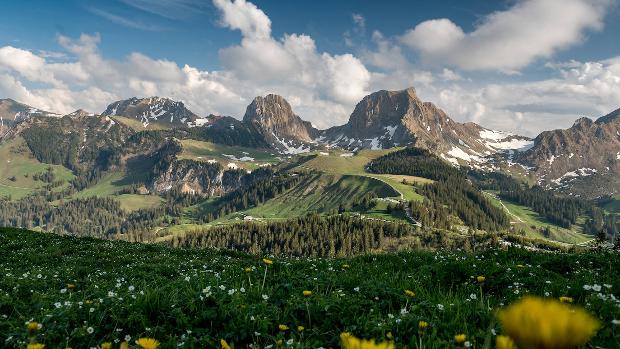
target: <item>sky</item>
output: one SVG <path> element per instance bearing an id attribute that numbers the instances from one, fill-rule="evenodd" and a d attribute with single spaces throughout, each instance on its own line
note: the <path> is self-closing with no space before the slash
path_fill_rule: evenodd
<path id="1" fill-rule="evenodd" d="M 0 98 L 11 98 L 38 108 L 65 114 L 80 108 L 101 113 L 113 101 L 134 97 L 160 96 L 184 101 L 191 110 L 200 115 L 217 114 L 241 117 L 254 96 L 276 93 L 286 97 L 297 114 L 322 129 L 345 123 L 357 102 L 370 93 L 380 90 L 400 90 L 413 86 L 421 98 L 437 105 L 459 122 L 473 121 L 490 128 L 533 136 L 543 130 L 568 127 L 580 116 L 598 117 L 620 108 L 620 0 L 515 0 L 387 1 L 347 0 L 330 1 L 164 0 L 7 0 L 0 2 Z"/>

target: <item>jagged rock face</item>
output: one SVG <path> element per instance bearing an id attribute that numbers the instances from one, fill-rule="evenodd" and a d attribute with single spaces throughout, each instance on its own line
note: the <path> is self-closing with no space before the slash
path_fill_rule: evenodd
<path id="1" fill-rule="evenodd" d="M 183 102 L 171 100 L 167 98 L 154 97 L 139 99 L 135 97 L 115 102 L 109 105 L 102 115 L 110 116 L 115 115 L 138 119 L 143 123 L 145 127 L 152 123 L 157 123 L 170 126 L 200 126 L 208 123 L 209 118 L 202 118 L 186 108 Z"/>
<path id="2" fill-rule="evenodd" d="M 272 147 L 280 152 L 289 154 L 301 152 L 307 148 L 309 143 L 311 143 L 318 132 L 309 122 L 303 120 L 298 116 L 294 114 L 290 105 L 283 97 L 274 94 L 270 94 L 264 97 L 256 97 L 253 101 L 247 108 L 243 120 L 244 123 L 253 129 Z"/>
<path id="3" fill-rule="evenodd" d="M 61 115 L 37 109 L 10 99 L 0 99 L 0 138 L 7 134 L 14 126 L 32 116 L 58 117 Z"/>
<path id="4" fill-rule="evenodd" d="M 594 121 L 588 118 L 578 119 L 571 128 L 542 132 L 534 141 L 534 147 L 516 157 L 516 161 L 531 167 L 534 174 L 539 183 L 546 187 L 558 189 L 569 194 L 592 198 L 604 195 L 612 195 L 620 192 L 620 183 L 615 179 L 620 172 L 620 109 Z"/>
<path id="5" fill-rule="evenodd" d="M 349 149 L 359 149 L 363 148 L 378 149 L 410 145 L 428 149 L 454 163 L 483 163 L 485 157 L 502 150 L 522 148 L 531 142 L 528 138 L 502 132 L 488 130 L 474 123 L 459 123 L 454 121 L 442 110 L 431 103 L 421 101 L 413 88 L 400 91 L 379 91 L 365 97 L 355 108 L 347 124 L 329 129 L 322 133 L 318 141 Z"/>

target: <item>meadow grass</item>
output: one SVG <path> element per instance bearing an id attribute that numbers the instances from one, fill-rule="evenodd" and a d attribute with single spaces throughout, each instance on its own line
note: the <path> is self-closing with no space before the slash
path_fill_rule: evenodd
<path id="1" fill-rule="evenodd" d="M 349 332 L 358 337 L 393 341 L 397 348 L 415 348 L 421 341 L 423 348 L 455 348 L 454 335 L 463 333 L 473 349 L 494 343 L 494 335 L 504 331 L 495 319 L 496 310 L 528 294 L 549 298 L 568 296 L 600 320 L 602 326 L 588 347 L 619 348 L 620 344 L 613 320 L 620 319 L 619 281 L 617 274 L 620 256 L 608 252 L 566 253 L 542 253 L 513 248 L 505 250 L 488 250 L 473 254 L 456 251 L 417 251 L 333 259 L 270 257 L 274 264 L 267 265 L 257 256 L 228 251 L 171 248 L 164 246 L 59 236 L 11 229 L 0 229 L 0 335 L 2 347 L 23 349 L 29 338 L 25 324 L 32 320 L 42 324 L 33 339 L 49 348 L 93 348 L 110 341 L 115 349 L 126 339 L 133 348 L 136 338 L 149 337 L 161 341 L 161 348 L 217 348 L 222 338 L 235 347 L 276 348 L 278 344 L 293 348 L 338 348 L 340 332 Z M 419 333 L 419 320 L 428 322 L 428 329 Z M 481 285 L 476 278 L 483 275 L 486 279 Z M 312 291 L 311 296 L 304 296 L 303 291 Z M 285 325 L 288 329 L 280 330 L 278 325 Z"/>
<path id="2" fill-rule="evenodd" d="M 10 196 L 14 199 L 19 199 L 28 195 L 37 190 L 44 188 L 48 184 L 41 181 L 36 181 L 31 177 L 35 174 L 46 172 L 51 167 L 57 181 L 63 181 L 65 184 L 55 190 L 66 188 L 68 184 L 74 177 L 71 171 L 64 167 L 59 165 L 51 165 L 42 163 L 32 156 L 23 138 L 16 137 L 0 144 L 0 159 L 2 159 L 2 163 L 0 163 L 0 196 Z M 15 178 L 14 182 L 11 178 Z"/>

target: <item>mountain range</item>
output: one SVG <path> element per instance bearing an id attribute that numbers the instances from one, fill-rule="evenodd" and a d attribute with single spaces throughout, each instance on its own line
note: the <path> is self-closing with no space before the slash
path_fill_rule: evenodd
<path id="1" fill-rule="evenodd" d="M 230 144 L 239 139 L 239 145 L 270 149 L 274 152 L 286 156 L 317 150 L 336 148 L 352 151 L 386 149 L 397 147 L 414 146 L 427 149 L 454 165 L 467 166 L 488 171 L 501 171 L 525 177 L 545 187 L 558 190 L 566 194 L 592 198 L 616 194 L 620 189 L 620 109 L 598 119 L 580 118 L 570 129 L 544 131 L 534 139 L 506 132 L 491 130 L 474 123 L 460 123 L 453 120 L 442 110 L 432 103 L 421 101 L 413 87 L 399 91 L 378 91 L 363 98 L 355 107 L 347 123 L 324 130 L 318 130 L 295 113 L 284 97 L 272 94 L 256 97 L 248 106 L 241 120 L 227 116 L 200 116 L 188 109 L 182 102 L 160 97 L 132 98 L 111 103 L 99 116 L 80 110 L 64 116 L 69 118 L 88 117 L 108 118 L 118 116 L 138 121 L 144 128 L 154 125 L 160 128 L 203 132 L 216 140 L 227 139 Z M 27 119 L 62 118 L 57 114 L 44 111 L 8 99 L 0 100 L 0 136 L 5 137 Z"/>

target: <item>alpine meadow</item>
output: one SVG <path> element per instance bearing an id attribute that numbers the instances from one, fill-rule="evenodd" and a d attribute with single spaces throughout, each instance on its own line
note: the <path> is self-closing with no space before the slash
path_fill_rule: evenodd
<path id="1" fill-rule="evenodd" d="M 619 0 L 377 1 L 173 0 L 9 1 L 0 4 L 0 349 L 165 349 L 169 348 L 274 349 L 620 349 L 620 53 L 620 4 Z"/>

